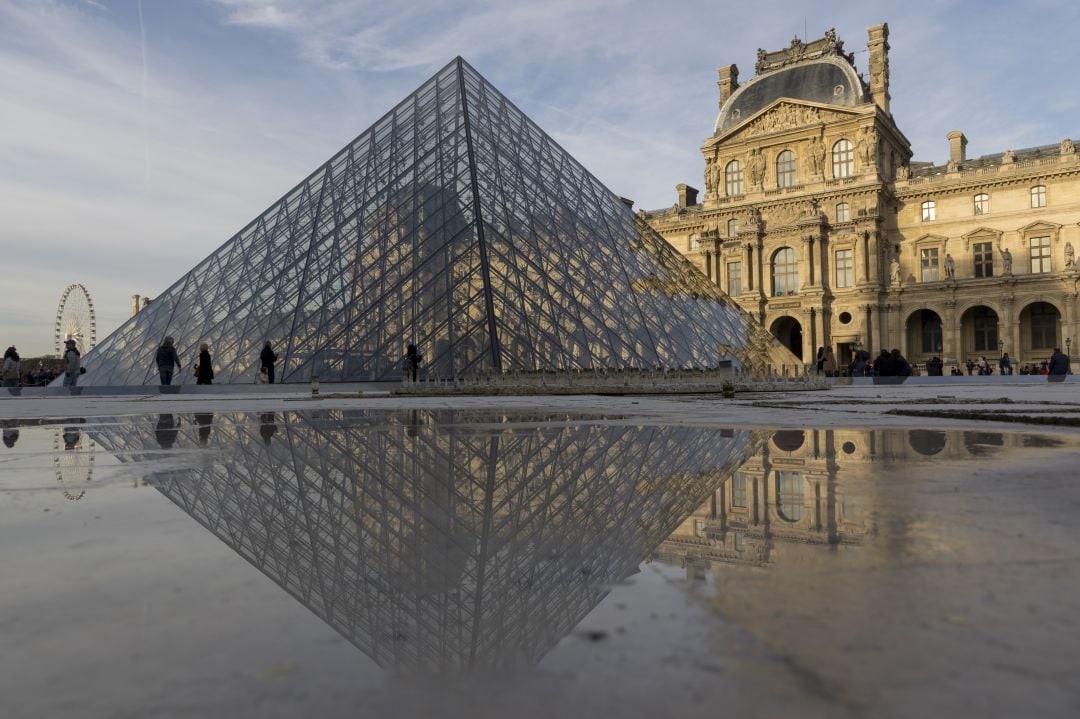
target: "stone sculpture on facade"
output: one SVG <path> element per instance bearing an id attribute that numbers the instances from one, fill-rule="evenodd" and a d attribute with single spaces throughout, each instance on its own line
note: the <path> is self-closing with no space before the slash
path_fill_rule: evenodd
<path id="1" fill-rule="evenodd" d="M 945 273 L 947 279 L 955 279 L 955 262 L 951 254 L 946 253 L 945 260 Z"/>
<path id="2" fill-rule="evenodd" d="M 815 137 L 810 141 L 808 151 L 811 174 L 819 177 L 823 175 L 826 152 L 825 145 L 819 137 Z"/>
<path id="3" fill-rule="evenodd" d="M 875 130 L 870 127 L 864 127 L 860 133 L 856 145 L 856 149 L 863 168 L 868 169 L 874 166 L 876 157 L 877 147 L 877 135 Z"/>
<path id="4" fill-rule="evenodd" d="M 1060 142 L 1060 155 L 1068 155 L 1075 154 L 1075 147 L 1073 142 L 1070 138 L 1066 138 Z"/>
<path id="5" fill-rule="evenodd" d="M 910 175 L 910 170 L 909 166 L 905 165 L 899 165 L 896 169 L 896 180 L 905 180 L 909 179 Z"/>
<path id="6" fill-rule="evenodd" d="M 1064 267 L 1067 269 L 1075 269 L 1075 255 L 1074 248 L 1071 242 L 1066 242 L 1064 249 Z"/>
<path id="7" fill-rule="evenodd" d="M 890 261 L 890 280 L 891 284 L 898 286 L 901 284 L 901 268 L 898 259 L 894 257 Z"/>
<path id="8" fill-rule="evenodd" d="M 1015 163 L 1015 159 L 1016 157 L 1015 152 L 1008 148 L 1002 155 L 1001 162 L 1002 160 L 1002 164 L 1006 165 Z"/>
<path id="9" fill-rule="evenodd" d="M 765 159 L 759 148 L 753 148 L 751 152 L 747 163 L 751 186 L 760 189 L 763 187 L 766 163 Z"/>
<path id="10" fill-rule="evenodd" d="M 719 194 L 719 186 L 721 179 L 722 172 L 719 161 L 709 161 L 705 171 L 706 194 L 715 193 Z"/>
<path id="11" fill-rule="evenodd" d="M 1007 248 L 1002 248 L 1000 251 L 1002 257 L 1003 271 L 1003 275 L 1012 275 L 1012 265 L 1013 261 L 1011 253 Z"/>

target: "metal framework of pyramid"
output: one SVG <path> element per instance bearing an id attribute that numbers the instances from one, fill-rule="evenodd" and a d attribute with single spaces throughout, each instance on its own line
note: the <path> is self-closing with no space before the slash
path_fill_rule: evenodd
<path id="1" fill-rule="evenodd" d="M 628 207 L 463 60 L 458 57 L 97 346 L 83 359 L 87 372 L 80 385 L 136 385 L 157 383 L 154 353 L 166 335 L 174 337 L 185 365 L 177 380 L 190 381 L 198 345 L 210 344 L 217 382 L 254 382 L 264 341 L 274 344 L 281 381 L 395 379 L 402 375 L 401 359 L 408 344 L 418 345 L 428 377 L 461 377 L 488 372 L 595 369 L 715 367 L 724 359 L 738 367 L 795 364 L 797 360 L 634 214 Z"/>
<path id="2" fill-rule="evenodd" d="M 535 417 L 510 418 L 463 412 L 408 412 L 322 411 L 317 413 L 160 415 L 141 423 L 105 423 L 94 439 L 122 460 L 144 464 L 148 482 L 385 669 L 442 670 L 536 662 L 603 600 L 611 586 L 627 578 L 761 443 L 754 431 L 674 426 L 620 426 L 597 422 L 536 424 Z M 199 457 L 183 469 L 161 449 Z"/>

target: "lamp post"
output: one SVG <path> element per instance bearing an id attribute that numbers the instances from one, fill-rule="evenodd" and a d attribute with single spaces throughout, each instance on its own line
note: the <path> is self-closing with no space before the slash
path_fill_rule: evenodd
<path id="1" fill-rule="evenodd" d="M 1066 354 L 1070 356 L 1071 358 L 1071 337 L 1066 339 Z"/>
<path id="2" fill-rule="evenodd" d="M 1003 350 L 1004 342 L 1003 340 L 999 340 L 999 358 L 1003 356 Z"/>

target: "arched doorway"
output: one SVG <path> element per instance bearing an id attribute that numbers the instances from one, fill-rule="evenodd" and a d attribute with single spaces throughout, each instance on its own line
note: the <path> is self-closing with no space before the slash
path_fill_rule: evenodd
<path id="1" fill-rule="evenodd" d="M 977 361 L 979 357 L 985 356 L 989 359 L 998 357 L 999 348 L 999 321 L 997 313 L 989 307 L 980 305 L 969 308 L 961 317 L 962 333 L 963 359 L 972 359 Z"/>
<path id="2" fill-rule="evenodd" d="M 806 360 L 803 356 L 803 337 L 801 325 L 795 318 L 788 316 L 784 316 L 774 321 L 771 326 L 770 331 L 775 337 L 797 357 Z"/>
<path id="3" fill-rule="evenodd" d="M 1039 301 L 1028 305 L 1020 312 L 1021 342 L 1024 358 L 1043 359 L 1049 357 L 1055 347 L 1061 347 L 1060 329 L 1061 317 L 1057 308 L 1050 303 Z M 1013 356 L 1019 356 L 1021 352 L 1015 352 Z"/>
<path id="4" fill-rule="evenodd" d="M 906 327 L 908 355 L 909 360 L 924 361 L 934 356 L 940 357 L 943 353 L 943 330 L 941 317 L 934 310 L 923 309 L 914 312 L 909 316 Z"/>

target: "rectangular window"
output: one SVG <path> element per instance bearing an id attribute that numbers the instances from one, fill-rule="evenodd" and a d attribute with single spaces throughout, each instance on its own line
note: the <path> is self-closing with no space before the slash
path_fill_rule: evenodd
<path id="1" fill-rule="evenodd" d="M 1047 273 L 1051 272 L 1050 242 L 1050 237 L 1038 237 L 1030 239 L 1031 273 Z"/>
<path id="2" fill-rule="evenodd" d="M 979 278 L 989 278 L 994 276 L 993 262 L 994 260 L 993 245 L 990 241 L 983 243 L 976 243 L 973 245 L 974 263 L 974 277 Z"/>
<path id="3" fill-rule="evenodd" d="M 692 234 L 689 239 L 689 247 L 690 251 L 696 251 L 700 250 L 700 236 L 697 234 Z"/>
<path id="4" fill-rule="evenodd" d="M 939 259 L 939 248 L 928 248 L 921 250 L 920 254 L 921 258 L 921 282 L 934 282 L 940 280 Z"/>
<path id="5" fill-rule="evenodd" d="M 1032 208 L 1039 208 L 1046 207 L 1047 203 L 1046 187 L 1041 185 L 1030 188 L 1030 204 Z"/>
<path id="6" fill-rule="evenodd" d="M 741 270 L 741 261 L 727 262 L 727 281 L 728 295 L 732 296 L 736 296 L 742 293 Z"/>
<path id="7" fill-rule="evenodd" d="M 732 507 L 743 508 L 747 507 L 747 484 L 746 477 L 740 473 L 736 472 L 732 478 Z"/>
<path id="8" fill-rule="evenodd" d="M 844 249 L 835 252 L 835 288 L 842 288 L 852 287 L 854 284 L 854 272 L 853 249 Z"/>
<path id="9" fill-rule="evenodd" d="M 921 206 L 921 217 L 922 221 L 934 221 L 936 218 L 936 205 L 935 201 L 930 200 L 922 202 Z"/>

